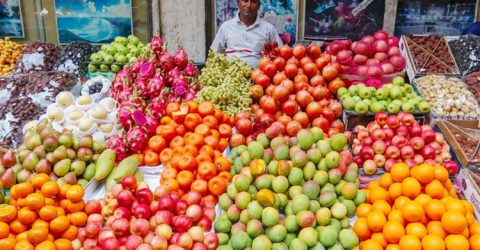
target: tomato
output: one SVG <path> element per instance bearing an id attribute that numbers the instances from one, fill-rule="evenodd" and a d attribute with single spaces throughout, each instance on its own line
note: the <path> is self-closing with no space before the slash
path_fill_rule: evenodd
<path id="1" fill-rule="evenodd" d="M 309 117 L 309 118 L 313 119 L 320 116 L 322 113 L 322 109 L 321 105 L 317 102 L 313 102 L 309 103 L 306 109 L 306 112 Z"/>
<path id="2" fill-rule="evenodd" d="M 294 120 L 300 123 L 302 127 L 303 128 L 307 128 L 309 125 L 309 118 L 307 114 L 307 113 L 300 111 L 293 116 L 293 120 Z"/>
<path id="3" fill-rule="evenodd" d="M 289 58 L 291 59 L 288 59 L 286 63 L 288 64 L 291 63 L 295 64 L 297 67 L 300 66 L 300 62 L 297 58 L 293 57 Z"/>
<path id="4" fill-rule="evenodd" d="M 331 81 L 337 77 L 339 73 L 338 68 L 334 66 L 330 64 L 323 67 L 322 71 L 322 75 L 325 80 L 327 81 Z"/>
<path id="5" fill-rule="evenodd" d="M 315 60 L 316 59 L 320 57 L 322 52 L 321 53 L 321 49 L 319 45 L 315 43 L 311 43 L 307 48 L 307 55 L 313 59 Z"/>
<path id="6" fill-rule="evenodd" d="M 322 113 L 323 117 L 325 117 L 329 122 L 333 122 L 333 121 L 335 118 L 335 114 L 334 114 L 332 109 L 328 107 L 326 107 L 322 109 Z"/>
<path id="7" fill-rule="evenodd" d="M 263 97 L 264 93 L 263 87 L 257 84 L 250 86 L 250 90 L 251 96 L 253 100 L 258 100 L 262 95 Z"/>
<path id="8" fill-rule="evenodd" d="M 283 71 L 281 72 L 276 73 L 274 77 L 272 79 L 272 83 L 275 85 L 279 85 L 283 80 L 288 79 L 284 72 Z"/>
<path id="9" fill-rule="evenodd" d="M 285 59 L 282 57 L 279 57 L 275 58 L 273 62 L 277 71 L 282 71 L 284 68 L 286 64 L 286 59 Z"/>
<path id="10" fill-rule="evenodd" d="M 264 71 L 265 66 L 272 61 L 267 57 L 262 57 L 259 61 L 258 66 L 259 64 L 259 69 L 262 71 Z"/>
<path id="11" fill-rule="evenodd" d="M 270 77 L 269 77 L 266 75 L 262 73 L 263 74 L 258 75 L 256 78 L 256 79 L 255 83 L 263 87 L 264 88 L 268 87 L 270 84 Z"/>
<path id="12" fill-rule="evenodd" d="M 298 69 L 297 65 L 296 65 L 292 63 L 287 63 L 284 70 L 286 76 L 290 78 L 294 78 L 298 73 Z"/>
<path id="13" fill-rule="evenodd" d="M 274 114 L 277 110 L 277 106 L 276 102 L 274 98 L 269 96 L 264 96 L 265 98 L 263 102 L 262 103 L 262 98 L 260 101 L 260 105 L 265 112 L 267 113 Z"/>
<path id="14" fill-rule="evenodd" d="M 274 63 L 270 62 L 269 63 L 265 65 L 263 70 L 262 70 L 265 74 L 271 78 L 274 77 L 277 72 L 276 68 Z"/>
<path id="15" fill-rule="evenodd" d="M 339 78 L 336 78 L 328 84 L 328 87 L 331 93 L 336 94 L 339 89 L 346 86 L 345 82 Z"/>
<path id="16" fill-rule="evenodd" d="M 276 86 L 273 91 L 273 98 L 278 101 L 281 102 L 285 102 L 289 97 L 290 92 L 289 91 L 287 87 L 280 85 L 278 86 Z"/>
<path id="17" fill-rule="evenodd" d="M 308 91 L 304 90 L 299 90 L 301 91 L 297 92 L 295 100 L 300 106 L 304 108 L 311 102 L 313 102 L 313 98 Z"/>
<path id="18" fill-rule="evenodd" d="M 293 56 L 299 60 L 306 56 L 306 49 L 304 45 L 302 44 L 298 44 L 294 46 L 293 51 Z"/>
<path id="19" fill-rule="evenodd" d="M 312 127 L 317 127 L 321 128 L 324 132 L 326 132 L 328 131 L 330 127 L 330 123 L 329 122 L 325 117 L 321 116 L 314 119 L 312 123 Z"/>
<path id="20" fill-rule="evenodd" d="M 280 85 L 285 87 L 287 88 L 289 93 L 291 93 L 295 90 L 295 86 L 293 81 L 287 78 L 288 79 L 283 80 L 280 84 Z"/>
<path id="21" fill-rule="evenodd" d="M 313 89 L 311 93 L 311 94 L 315 100 L 315 101 L 319 101 L 323 99 L 329 99 L 331 98 L 331 94 L 328 88 L 323 86 L 318 86 L 314 88 Z"/>
<path id="22" fill-rule="evenodd" d="M 324 79 L 320 74 L 316 74 L 312 77 L 311 77 L 310 81 L 310 85 L 313 87 L 322 86 L 326 86 L 326 84 Z"/>
<path id="23" fill-rule="evenodd" d="M 292 57 L 293 51 L 292 53 L 292 48 L 288 45 L 286 44 L 281 47 L 279 52 L 280 56 L 286 60 L 287 60 Z"/>
<path id="24" fill-rule="evenodd" d="M 246 136 L 250 134 L 252 131 L 252 125 L 253 125 L 251 120 L 249 119 L 242 119 L 244 118 L 240 119 L 236 122 L 236 127 L 239 133 Z"/>
<path id="25" fill-rule="evenodd" d="M 286 132 L 288 136 L 296 136 L 298 131 L 302 128 L 302 126 L 299 122 L 294 120 L 294 121 L 289 122 L 286 126 Z"/>
<path id="26" fill-rule="evenodd" d="M 260 75 L 264 73 L 259 69 L 255 69 L 252 71 L 251 78 L 252 82 L 256 82 L 256 78 Z"/>
<path id="27" fill-rule="evenodd" d="M 303 66 L 302 67 L 304 74 L 308 76 L 310 78 L 314 77 L 317 73 L 317 68 L 316 64 L 312 62 L 308 62 Z"/>

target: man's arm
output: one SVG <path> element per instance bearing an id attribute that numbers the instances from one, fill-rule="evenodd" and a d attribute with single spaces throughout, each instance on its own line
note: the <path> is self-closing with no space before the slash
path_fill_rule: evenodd
<path id="1" fill-rule="evenodd" d="M 279 47 L 283 46 L 283 42 L 280 37 L 277 31 L 273 25 L 272 25 L 269 33 L 269 38 L 270 42 L 276 41 L 278 43 L 278 47 Z"/>
<path id="2" fill-rule="evenodd" d="M 216 35 L 210 47 L 211 50 L 221 53 L 223 53 L 225 50 L 226 45 L 225 40 L 225 35 L 223 31 L 223 26 L 222 24 Z"/>

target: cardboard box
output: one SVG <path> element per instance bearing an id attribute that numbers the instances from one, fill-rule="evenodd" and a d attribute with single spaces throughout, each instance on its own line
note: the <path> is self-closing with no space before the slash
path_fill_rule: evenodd
<path id="1" fill-rule="evenodd" d="M 454 181 L 455 185 L 458 190 L 457 191 L 463 195 L 465 199 L 473 205 L 475 217 L 478 219 L 480 218 L 480 196 L 479 189 L 480 191 L 479 182 L 479 177 L 474 174 L 471 170 L 467 169 L 461 169 L 458 175 Z"/>
<path id="2" fill-rule="evenodd" d="M 480 165 L 480 162 L 474 162 L 470 160 L 470 156 L 466 155 L 463 149 L 464 145 L 460 145 L 454 136 L 454 132 L 456 128 L 452 127 L 456 125 L 461 128 L 477 129 L 480 134 L 480 130 L 478 130 L 480 123 L 478 120 L 440 120 L 436 122 L 439 127 L 441 132 L 444 136 L 447 141 L 450 145 L 458 159 L 462 167 L 463 166 L 475 166 Z M 479 146 L 478 143 L 475 152 L 478 151 Z"/>
<path id="3" fill-rule="evenodd" d="M 454 65 L 448 65 L 453 68 L 455 72 L 450 73 L 446 74 L 442 73 L 427 72 L 422 72 L 421 69 L 417 69 L 414 61 L 414 57 L 408 45 L 407 41 L 410 36 L 402 36 L 399 42 L 399 46 L 401 54 L 406 60 L 405 70 L 411 82 L 416 78 L 422 76 L 430 74 L 440 74 L 450 76 L 460 77 L 460 71 L 457 65 L 454 57 L 451 51 L 446 38 L 445 37 L 441 37 L 445 42 Z M 415 37 L 420 36 L 428 36 L 426 35 L 415 35 Z"/>

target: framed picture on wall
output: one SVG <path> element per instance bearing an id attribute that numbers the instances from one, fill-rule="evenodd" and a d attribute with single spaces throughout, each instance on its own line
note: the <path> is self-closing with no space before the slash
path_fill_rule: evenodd
<path id="1" fill-rule="evenodd" d="M 298 0 L 261 0 L 261 4 L 259 12 L 259 17 L 274 25 L 280 37 L 285 44 L 293 44 L 297 41 L 298 25 Z M 219 29 L 222 23 L 234 17 L 238 10 L 237 4 L 237 0 L 215 0 L 215 33 Z"/>
<path id="2" fill-rule="evenodd" d="M 395 26 L 395 35 L 402 35 L 423 34 L 455 36 L 461 35 L 476 19 L 476 7 L 479 1 L 477 0 L 457 0 L 453 1 L 441 0 L 399 0 L 397 10 Z"/>
<path id="3" fill-rule="evenodd" d="M 25 37 L 23 24 L 22 13 L 21 9 L 20 0 L 0 0 L 0 37 L 4 37 L 21 38 Z"/>
<path id="4" fill-rule="evenodd" d="M 118 36 L 126 36 L 133 34 L 132 13 L 132 7 L 131 0 L 55 0 L 54 5 L 57 28 L 58 42 L 61 44 L 69 43 L 73 41 L 83 41 L 95 44 L 111 43 Z"/>
<path id="5" fill-rule="evenodd" d="M 304 36 L 307 38 L 311 37 L 320 38 L 350 38 L 354 40 L 359 40 L 363 35 L 373 34 L 374 32 L 383 28 L 383 24 L 385 8 L 385 0 L 358 0 L 354 1 L 338 0 L 305 0 L 304 13 L 305 17 L 304 24 Z"/>

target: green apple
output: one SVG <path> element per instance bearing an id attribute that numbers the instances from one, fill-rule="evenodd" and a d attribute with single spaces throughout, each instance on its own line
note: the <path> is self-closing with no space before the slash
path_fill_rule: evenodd
<path id="1" fill-rule="evenodd" d="M 111 55 L 107 55 L 104 57 L 104 61 L 106 64 L 110 64 L 114 62 L 114 57 Z"/>
<path id="2" fill-rule="evenodd" d="M 343 95 L 348 93 L 348 89 L 344 88 L 346 87 L 342 87 L 338 89 L 337 94 L 339 96 L 343 96 Z"/>
<path id="3" fill-rule="evenodd" d="M 137 44 L 137 48 L 141 49 L 141 48 L 145 47 L 145 43 L 144 45 L 141 41 Z"/>
<path id="4" fill-rule="evenodd" d="M 361 88 L 368 87 L 363 83 L 358 83 L 357 85 L 359 89 Z"/>
<path id="5" fill-rule="evenodd" d="M 423 113 L 428 113 L 430 111 L 431 107 L 429 103 L 425 101 L 420 101 L 418 104 L 418 110 Z"/>
<path id="6" fill-rule="evenodd" d="M 364 99 L 363 101 L 364 101 L 369 107 L 372 103 L 370 99 Z"/>
<path id="7" fill-rule="evenodd" d="M 366 99 L 370 98 L 371 93 L 369 88 L 367 88 L 363 87 L 365 88 L 360 88 L 359 91 L 358 95 L 359 93 L 359 95 L 362 99 Z"/>
<path id="8" fill-rule="evenodd" d="M 353 97 L 355 101 L 358 102 L 363 100 L 357 95 L 353 96 L 352 99 Z"/>
<path id="9" fill-rule="evenodd" d="M 138 48 L 134 45 L 129 43 L 129 44 L 126 45 L 126 47 L 130 52 L 133 48 L 134 49 Z"/>
<path id="10" fill-rule="evenodd" d="M 340 98 L 342 101 L 351 96 L 348 94 L 348 91 L 347 93 L 340 96 Z"/>
<path id="11" fill-rule="evenodd" d="M 344 101 L 343 99 L 343 104 L 346 109 L 349 110 L 353 110 L 355 107 L 356 102 L 354 98 L 350 97 L 347 97 L 347 99 L 346 97 Z"/>
<path id="12" fill-rule="evenodd" d="M 123 37 L 119 36 L 115 38 L 114 41 L 119 44 L 127 45 L 128 43 L 128 39 L 125 37 Z"/>
<path id="13" fill-rule="evenodd" d="M 373 95 L 370 99 L 371 102 L 374 103 L 372 102 L 377 102 L 378 101 Z"/>
<path id="14" fill-rule="evenodd" d="M 141 48 L 141 54 L 148 55 L 150 52 L 151 48 L 149 46 L 145 46 Z"/>
<path id="15" fill-rule="evenodd" d="M 397 106 L 402 107 L 400 106 L 404 103 L 403 102 L 397 99 L 395 100 L 393 100 L 392 103 L 395 103 Z"/>
<path id="16" fill-rule="evenodd" d="M 364 101 L 360 101 L 355 104 L 355 111 L 359 114 L 367 114 L 369 109 L 369 108 L 368 104 Z"/>
<path id="17" fill-rule="evenodd" d="M 123 64 L 127 62 L 127 57 L 124 55 L 120 54 L 116 56 L 115 59 L 116 63 L 121 64 Z"/>
<path id="18" fill-rule="evenodd" d="M 397 114 L 400 110 L 400 108 L 401 106 L 394 102 L 390 102 L 392 103 L 388 104 L 387 108 L 387 112 L 391 114 Z"/>
<path id="19" fill-rule="evenodd" d="M 129 50 L 129 54 L 131 54 L 137 56 L 140 54 L 141 50 L 139 48 L 135 47 L 136 48 L 133 48 Z"/>
<path id="20" fill-rule="evenodd" d="M 119 72 L 122 68 L 121 66 L 116 64 L 112 64 L 111 66 L 111 70 L 116 73 L 117 72 Z"/>
<path id="21" fill-rule="evenodd" d="M 383 111 L 384 111 L 384 105 L 380 102 L 374 102 L 370 105 L 370 109 L 373 113 L 377 113 Z"/>
<path id="22" fill-rule="evenodd" d="M 129 35 L 127 38 L 129 43 L 135 45 L 139 44 L 140 42 L 139 38 L 134 35 Z"/>
<path id="23" fill-rule="evenodd" d="M 381 88 L 380 89 L 376 91 L 375 96 L 378 100 L 383 100 L 387 99 L 389 95 L 389 91 L 388 88 L 383 87 Z"/>
<path id="24" fill-rule="evenodd" d="M 101 60 L 105 60 L 103 58 L 107 55 L 109 54 L 105 51 L 100 51 L 96 53 L 101 57 Z"/>
<path id="25" fill-rule="evenodd" d="M 101 62 L 102 61 L 102 57 L 98 54 L 97 53 L 93 53 L 92 55 L 91 53 L 90 59 L 92 62 L 97 63 Z"/>
<path id="26" fill-rule="evenodd" d="M 399 86 L 394 86 L 390 89 L 390 93 L 389 94 L 392 99 L 396 99 L 400 98 L 403 94 L 402 88 Z"/>
<path id="27" fill-rule="evenodd" d="M 128 59 L 128 63 L 132 63 L 136 61 L 137 61 L 138 58 L 136 57 L 131 57 Z"/>
<path id="28" fill-rule="evenodd" d="M 109 46 L 106 51 L 107 53 L 113 56 L 114 55 L 117 53 L 117 50 L 115 46 Z"/>
<path id="29" fill-rule="evenodd" d="M 353 85 L 349 87 L 348 91 L 351 96 L 355 96 L 358 95 L 359 88 L 358 85 Z"/>
<path id="30" fill-rule="evenodd" d="M 404 79 L 402 77 L 398 76 L 396 77 L 394 77 L 392 81 L 393 84 L 396 85 L 400 85 L 405 83 Z"/>
<path id="31" fill-rule="evenodd" d="M 119 53 L 125 55 L 129 52 L 128 51 L 126 47 L 124 45 L 120 44 L 116 44 L 115 47 L 117 51 L 117 53 Z"/>
<path id="32" fill-rule="evenodd" d="M 107 49 L 112 45 L 108 44 L 104 44 L 102 45 L 100 50 L 103 51 L 107 51 Z"/>
<path id="33" fill-rule="evenodd" d="M 415 107 L 415 106 L 408 102 L 404 102 L 401 107 L 402 111 L 406 112 L 411 113 L 414 111 Z"/>
<path id="34" fill-rule="evenodd" d="M 93 72 L 95 72 L 97 69 L 96 65 L 92 64 L 89 64 L 88 67 L 88 71 Z"/>
<path id="35" fill-rule="evenodd" d="M 403 86 L 403 91 L 406 93 L 413 93 L 413 88 L 410 84 L 406 84 L 404 85 Z"/>
<path id="36" fill-rule="evenodd" d="M 108 71 L 110 69 L 109 65 L 103 64 L 100 65 L 100 70 L 104 72 Z"/>

